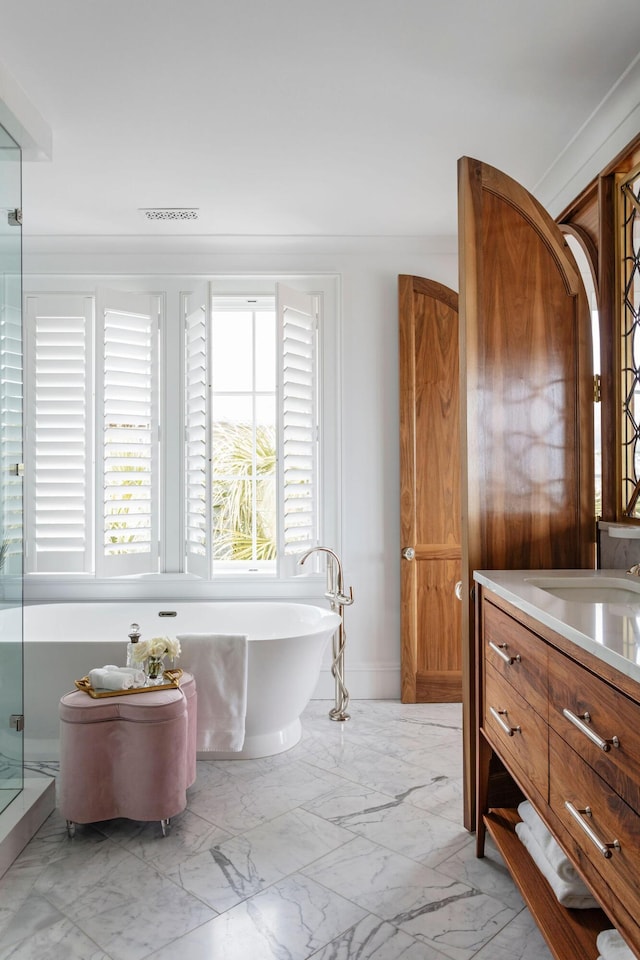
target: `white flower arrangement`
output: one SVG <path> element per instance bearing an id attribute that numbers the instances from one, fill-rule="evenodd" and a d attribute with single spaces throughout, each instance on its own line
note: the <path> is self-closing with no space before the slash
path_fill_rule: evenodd
<path id="1" fill-rule="evenodd" d="M 168 656 L 175 660 L 180 656 L 181 650 L 179 639 L 174 639 L 166 637 L 158 637 L 140 641 L 133 645 L 132 658 L 135 662 L 144 662 L 149 657 L 161 657 Z"/>

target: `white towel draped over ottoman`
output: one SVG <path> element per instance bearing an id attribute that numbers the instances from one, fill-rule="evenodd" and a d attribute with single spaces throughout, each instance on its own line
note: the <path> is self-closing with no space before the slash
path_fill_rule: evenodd
<path id="1" fill-rule="evenodd" d="M 246 635 L 234 634 L 208 634 L 198 633 L 177 635 L 181 645 L 181 664 L 195 676 L 198 687 L 196 749 L 198 753 L 211 752 L 241 752 L 244 742 L 247 699 L 248 655 L 248 641 Z"/>

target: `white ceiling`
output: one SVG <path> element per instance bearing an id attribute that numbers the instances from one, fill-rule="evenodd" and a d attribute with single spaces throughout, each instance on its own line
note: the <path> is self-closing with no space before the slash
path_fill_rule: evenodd
<path id="1" fill-rule="evenodd" d="M 640 2 L 634 0 L 250 0 L 0 0 L 0 59 L 53 130 L 52 161 L 25 163 L 23 181 L 25 233 L 32 235 L 295 235 L 450 236 L 456 232 L 456 159 L 465 154 L 496 165 L 534 191 L 640 52 Z M 140 207 L 199 207 L 197 222 L 148 223 L 137 211 Z"/>

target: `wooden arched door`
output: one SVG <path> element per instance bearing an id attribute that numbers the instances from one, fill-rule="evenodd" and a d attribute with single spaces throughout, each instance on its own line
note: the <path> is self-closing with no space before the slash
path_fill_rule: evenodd
<path id="1" fill-rule="evenodd" d="M 403 275 L 399 277 L 400 432 L 401 507 L 401 669 L 403 703 L 461 701 L 462 692 L 461 605 L 455 594 L 456 582 L 460 580 L 460 448 L 458 294 L 444 285 L 426 279 Z"/>
<path id="2" fill-rule="evenodd" d="M 473 571 L 479 569 L 585 568 L 594 566 L 595 525 L 593 483 L 593 407 L 590 310 L 578 268 L 556 224 L 539 203 L 519 184 L 492 166 L 466 157 L 459 161 L 459 221 L 463 554 L 463 646 L 465 826 L 474 828 L 475 686 Z"/>

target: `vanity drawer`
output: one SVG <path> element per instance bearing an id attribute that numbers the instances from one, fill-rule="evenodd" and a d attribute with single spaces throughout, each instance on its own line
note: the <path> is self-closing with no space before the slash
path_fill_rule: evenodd
<path id="1" fill-rule="evenodd" d="M 548 658 L 549 678 L 549 723 L 564 740 L 619 794 L 636 810 L 640 812 L 640 706 L 602 680 L 554 649 L 550 649 Z"/>
<path id="2" fill-rule="evenodd" d="M 484 718 L 483 727 L 489 740 L 508 764 L 513 765 L 520 774 L 521 786 L 525 789 L 530 785 L 546 800 L 548 793 L 548 728 L 546 723 L 530 705 L 490 664 L 486 664 L 484 674 Z"/>
<path id="3" fill-rule="evenodd" d="M 494 605 L 485 601 L 483 606 L 484 646 L 484 658 L 507 682 L 513 686 L 542 717 L 546 719 L 548 707 L 547 678 L 547 644 L 515 620 Z"/>
<path id="4" fill-rule="evenodd" d="M 550 791 L 550 806 L 563 825 L 570 839 L 567 846 L 580 862 L 587 861 L 605 881 L 615 898 L 633 916 L 640 916 L 640 887 L 638 883 L 638 865 L 640 861 L 640 818 L 555 732 L 551 729 L 549 737 L 550 763 L 549 781 Z M 591 815 L 577 813 L 588 808 Z M 567 803 L 573 804 L 574 814 L 568 809 Z M 590 875 L 592 871 L 585 864 L 585 873 Z M 600 846 L 614 843 L 618 845 L 614 847 Z"/>

